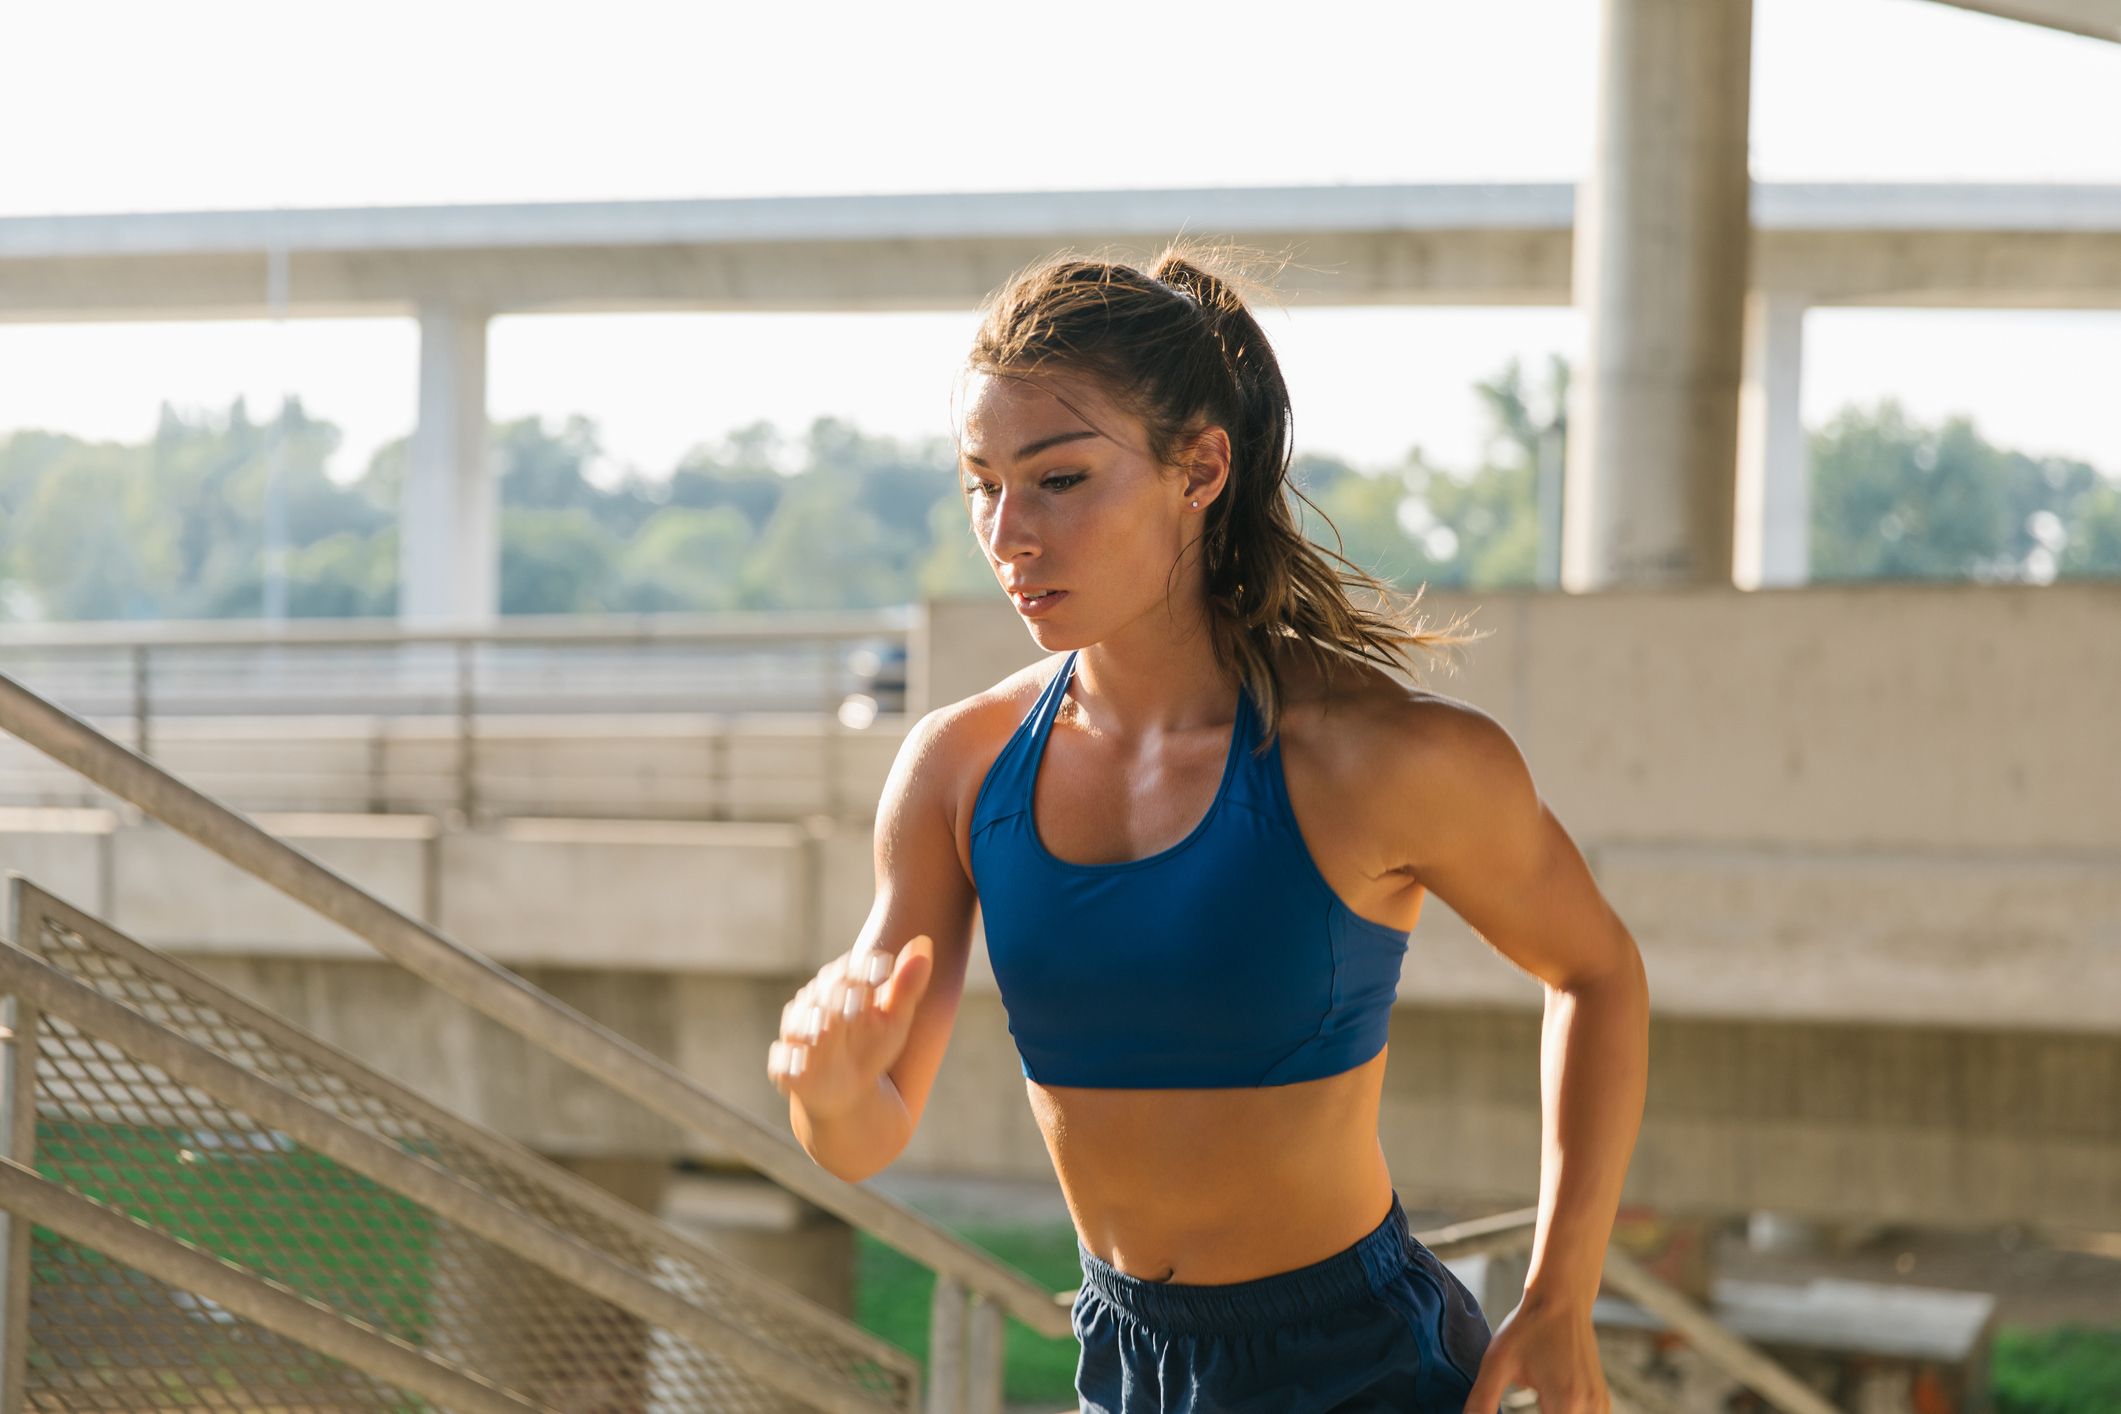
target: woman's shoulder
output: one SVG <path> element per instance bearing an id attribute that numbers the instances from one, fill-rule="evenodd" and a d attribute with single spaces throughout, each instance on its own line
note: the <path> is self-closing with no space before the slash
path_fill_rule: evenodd
<path id="1" fill-rule="evenodd" d="M 1307 652 L 1287 648 L 1281 673 L 1283 698 L 1280 727 L 1285 758 L 1296 756 L 1304 768 L 1325 777 L 1339 800 L 1374 798 L 1387 811 L 1405 807 L 1411 794 L 1451 777 L 1489 772 L 1509 735 L 1494 718 L 1473 703 L 1360 659 L 1341 656 L 1333 662 L 1330 673 Z"/>
<path id="2" fill-rule="evenodd" d="M 1372 661 L 1332 652 L 1328 663 L 1318 653 L 1288 642 L 1277 649 L 1275 665 L 1285 725 L 1301 730 L 1368 741 L 1378 735 L 1432 734 L 1451 731 L 1467 714 L 1484 715 L 1472 704 L 1384 669 Z"/>
<path id="3" fill-rule="evenodd" d="M 1054 651 L 1010 673 L 989 686 L 951 702 L 933 707 L 925 719 L 930 730 L 961 748 L 975 748 L 998 728 L 1005 741 L 1066 661 L 1067 653 Z M 998 749 L 1002 740 L 993 743 Z"/>
<path id="4" fill-rule="evenodd" d="M 1065 662 L 1066 652 L 1056 652 L 1035 660 L 985 688 L 929 710 L 909 730 L 909 745 L 934 780 L 941 795 L 952 804 L 954 815 L 968 817 L 979 786 L 1039 696 Z"/>

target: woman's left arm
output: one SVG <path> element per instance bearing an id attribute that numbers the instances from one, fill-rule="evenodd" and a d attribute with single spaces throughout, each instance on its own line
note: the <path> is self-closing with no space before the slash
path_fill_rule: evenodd
<path id="1" fill-rule="evenodd" d="M 1636 942 L 1603 896 L 1579 850 L 1538 794 L 1518 746 L 1501 725 L 1479 710 L 1451 699 L 1425 696 L 1411 701 L 1404 750 L 1395 754 L 1405 791 L 1415 800 L 1405 867 L 1495 949 L 1545 987 L 1541 1053 L 1542 1151 L 1536 1226 L 1522 1302 L 1497 1329 L 1467 1410 L 1489 1414 L 1512 1383 L 1536 1389 L 1546 1414 L 1603 1414 L 1610 1406 L 1591 1331 L 1590 1315 L 1647 1091 L 1648 1011 L 1647 979 Z"/>

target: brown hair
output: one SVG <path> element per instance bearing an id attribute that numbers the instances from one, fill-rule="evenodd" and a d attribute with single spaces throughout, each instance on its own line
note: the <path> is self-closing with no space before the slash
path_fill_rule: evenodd
<path id="1" fill-rule="evenodd" d="M 1144 426 L 1152 454 L 1161 466 L 1174 467 L 1196 434 L 1215 423 L 1231 437 L 1228 487 L 1209 507 L 1201 537 L 1213 653 L 1221 666 L 1235 668 L 1261 710 L 1268 740 L 1278 728 L 1283 697 L 1268 639 L 1288 636 L 1317 663 L 1329 684 L 1337 658 L 1360 658 L 1415 674 L 1409 648 L 1432 652 L 1471 643 L 1486 633 L 1460 634 L 1463 617 L 1438 630 L 1413 614 L 1422 590 L 1408 596 L 1303 534 L 1289 494 L 1313 507 L 1344 549 L 1337 526 L 1287 477 L 1293 448 L 1291 403 L 1275 354 L 1238 291 L 1271 289 L 1245 269 L 1259 254 L 1239 246 L 1182 237 L 1167 244 L 1144 271 L 1128 264 L 1064 251 L 1018 271 L 986 300 L 965 370 L 1001 375 L 1057 370 L 1089 377 Z M 1377 609 L 1353 602 L 1351 586 L 1376 597 Z"/>

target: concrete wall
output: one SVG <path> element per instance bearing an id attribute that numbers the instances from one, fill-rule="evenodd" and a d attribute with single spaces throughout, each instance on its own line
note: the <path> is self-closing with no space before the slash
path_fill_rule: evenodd
<path id="1" fill-rule="evenodd" d="M 2115 1031 L 2121 971 L 2121 583 L 2062 586 L 1865 586 L 1842 589 L 1617 591 L 1590 596 L 1532 593 L 1424 597 L 1425 611 L 1438 623 L 1464 612 L 1491 636 L 1421 674 L 1424 686 L 1487 710 L 1512 733 L 1545 796 L 1643 947 L 1661 1014 Z M 1410 1003 L 1538 1006 L 1540 992 L 1432 897 L 1414 936 L 1399 995 Z M 1038 655 L 1008 605 L 971 602 L 932 606 L 934 700 L 961 697 Z"/>

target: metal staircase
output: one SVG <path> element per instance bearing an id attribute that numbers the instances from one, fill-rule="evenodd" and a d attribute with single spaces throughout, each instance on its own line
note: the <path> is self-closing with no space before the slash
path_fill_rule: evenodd
<path id="1" fill-rule="evenodd" d="M 252 1407 L 404 1408 L 409 1397 L 478 1409 L 913 1410 L 917 1362 L 823 1307 L 693 1242 L 516 1144 L 453 1117 L 378 1074 L 17 876 L 10 879 L 10 943 L 0 944 L 0 986 L 13 1001 L 6 1084 L 8 1146 L 0 1200 L 28 1219 L 8 1231 L 9 1320 L 9 1376 L 32 1407 L 135 1408 L 141 1395 Z"/>
<path id="2" fill-rule="evenodd" d="M 1003 1312 L 1052 1338 L 1070 1334 L 1069 1302 L 908 1208 L 820 1169 L 792 1139 L 727 1106 L 670 1065 L 371 894 L 10 679 L 0 676 L 0 728 L 344 927 L 420 976 L 616 1090 L 734 1151 L 747 1165 L 936 1271 L 928 1381 L 914 1360 L 824 1307 L 716 1254 L 504 1138 L 462 1121 L 24 880 L 13 882 L 18 913 L 0 950 L 0 982 L 13 1009 L 0 1205 L 10 1211 L 5 1317 L 7 1414 L 22 1408 L 528 1407 L 561 1410 L 920 1410 L 928 1414 L 993 1414 L 1001 1408 Z M 276 1370 L 331 1372 L 328 1396 L 271 1381 Z"/>

